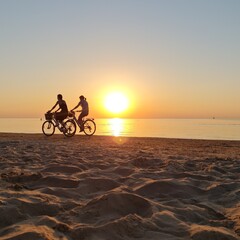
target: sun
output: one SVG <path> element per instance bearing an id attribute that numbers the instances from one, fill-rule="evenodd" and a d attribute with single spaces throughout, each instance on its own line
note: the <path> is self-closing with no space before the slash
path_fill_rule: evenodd
<path id="1" fill-rule="evenodd" d="M 105 99 L 105 105 L 106 109 L 112 113 L 116 113 L 115 114 L 123 112 L 128 108 L 129 104 L 128 98 L 122 93 L 118 92 L 113 92 L 108 94 Z"/>

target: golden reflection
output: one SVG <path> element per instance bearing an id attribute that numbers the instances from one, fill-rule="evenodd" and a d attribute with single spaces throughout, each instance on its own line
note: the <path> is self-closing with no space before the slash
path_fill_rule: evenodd
<path id="1" fill-rule="evenodd" d="M 115 136 L 120 136 L 124 129 L 123 119 L 115 118 L 109 120 L 111 131 L 114 137 Z"/>

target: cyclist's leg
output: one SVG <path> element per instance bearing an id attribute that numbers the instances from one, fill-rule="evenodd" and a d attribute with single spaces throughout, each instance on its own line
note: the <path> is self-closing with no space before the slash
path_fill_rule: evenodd
<path id="1" fill-rule="evenodd" d="M 57 112 L 56 115 L 56 119 L 58 123 L 59 123 L 62 128 L 63 126 L 63 121 L 67 116 L 68 115 L 64 112 Z"/>
<path id="2" fill-rule="evenodd" d="M 58 127 L 59 126 L 60 120 L 61 116 L 60 118 L 60 113 L 58 112 L 55 113 L 55 117 L 56 121 Z"/>
<path id="3" fill-rule="evenodd" d="M 81 112 L 78 118 L 78 121 L 80 125 L 80 131 L 83 131 L 84 128 L 83 123 L 83 117 L 87 116 L 88 114 L 85 112 Z"/>
<path id="4" fill-rule="evenodd" d="M 80 127 L 80 131 L 83 131 L 83 120 L 82 119 L 84 114 L 82 113 L 84 112 L 81 112 L 78 118 L 78 120 Z"/>

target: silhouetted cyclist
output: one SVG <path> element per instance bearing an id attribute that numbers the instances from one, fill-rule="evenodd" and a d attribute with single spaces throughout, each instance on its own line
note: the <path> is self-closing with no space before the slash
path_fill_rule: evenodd
<path id="1" fill-rule="evenodd" d="M 61 94 L 58 94 L 57 97 L 58 101 L 56 103 L 52 108 L 52 109 L 47 112 L 49 113 L 57 107 L 58 104 L 59 106 L 59 107 L 55 112 L 55 116 L 56 120 L 62 124 L 62 122 L 68 115 L 68 108 L 66 102 L 61 98 L 63 98 Z M 60 110 L 61 110 L 60 112 L 56 112 Z"/>
<path id="2" fill-rule="evenodd" d="M 72 111 L 79 107 L 80 105 L 82 108 L 82 110 L 78 118 L 78 122 L 79 122 L 81 127 L 80 128 L 80 132 L 83 131 L 83 117 L 87 116 L 89 113 L 89 109 L 88 102 L 87 102 L 85 97 L 82 95 L 79 97 L 80 101 L 77 106 L 72 109 L 71 111 Z"/>

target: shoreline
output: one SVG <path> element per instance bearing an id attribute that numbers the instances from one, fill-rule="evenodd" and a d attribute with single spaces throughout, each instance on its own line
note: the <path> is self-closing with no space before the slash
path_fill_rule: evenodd
<path id="1" fill-rule="evenodd" d="M 100 135 L 86 136 L 84 133 L 78 134 L 72 137 L 66 137 L 61 133 L 56 133 L 52 136 L 47 137 L 42 133 L 22 133 L 4 132 L 0 132 L 0 138 L 3 137 L 11 137 L 9 136 L 18 137 L 26 137 L 30 136 L 34 137 L 41 136 L 47 139 L 49 139 L 59 137 L 63 136 L 61 137 L 68 139 L 73 139 L 77 137 L 96 138 L 113 138 L 138 139 L 142 139 L 165 140 L 174 140 L 193 141 L 210 141 L 231 142 L 239 142 L 240 144 L 240 140 L 230 139 L 207 139 L 185 138 L 157 137 L 149 137 L 129 136 L 116 136 L 104 135 Z"/>

